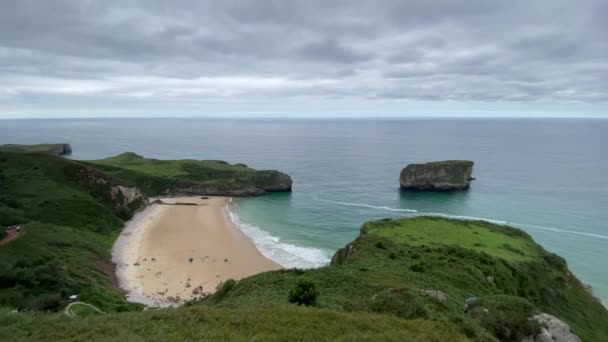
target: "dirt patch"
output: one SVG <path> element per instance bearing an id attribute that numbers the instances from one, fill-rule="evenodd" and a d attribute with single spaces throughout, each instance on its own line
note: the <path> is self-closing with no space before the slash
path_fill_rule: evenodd
<path id="1" fill-rule="evenodd" d="M 101 261 L 101 260 L 96 262 L 96 266 L 98 270 L 105 274 L 111 282 L 112 288 L 116 290 L 122 294 L 125 294 L 124 290 L 121 289 L 118 278 L 116 274 L 116 266 L 113 262 L 109 261 Z"/>
<path id="2" fill-rule="evenodd" d="M 6 232 L 5 236 L 0 240 L 0 246 L 7 244 L 12 241 L 19 237 L 22 234 L 18 232 L 17 231 L 13 229 L 11 230 Z"/>

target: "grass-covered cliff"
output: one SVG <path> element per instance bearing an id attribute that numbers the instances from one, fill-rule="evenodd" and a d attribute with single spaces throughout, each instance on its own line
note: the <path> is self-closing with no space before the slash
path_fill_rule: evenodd
<path id="1" fill-rule="evenodd" d="M 257 303 L 274 304 L 287 303 L 288 291 L 301 279 L 308 279 L 316 284 L 320 293 L 316 306 L 343 312 L 369 312 L 400 317 L 404 319 L 419 319 L 452 323 L 457 326 L 459 332 L 473 339 L 484 340 L 495 338 L 507 340 L 536 327 L 528 319 L 541 312 L 549 313 L 568 323 L 574 332 L 585 341 L 608 341 L 608 313 L 599 301 L 589 294 L 583 285 L 568 269 L 563 258 L 546 251 L 522 231 L 481 221 L 462 221 L 428 217 L 410 219 L 373 221 L 363 225 L 359 238 L 336 253 L 331 266 L 306 271 L 290 270 L 265 273 L 242 280 L 220 299 L 211 298 L 204 304 L 225 307 L 246 307 Z M 468 298 L 468 313 L 463 309 Z"/>
<path id="2" fill-rule="evenodd" d="M 290 191 L 292 184 L 291 177 L 281 172 L 273 170 L 264 170 L 260 171 L 252 169 L 243 164 L 232 165 L 223 161 L 203 160 L 162 160 L 145 158 L 137 154 L 128 152 L 114 157 L 88 162 L 93 166 L 107 173 L 118 177 L 135 185 L 150 196 L 169 195 L 223 195 L 242 196 L 259 195 L 275 191 Z"/>
<path id="3" fill-rule="evenodd" d="M 124 198 L 122 190 L 128 189 L 121 181 L 74 161 L 46 154 L 17 153 L 0 151 L 0 228 L 19 223 L 22 227 L 20 236 L 9 243 L 0 246 L 0 306 L 22 309 L 59 310 L 66 304 L 68 296 L 75 294 L 107 310 L 128 310 L 135 306 L 125 302 L 121 293 L 112 284 L 113 266 L 110 262 L 110 249 L 124 222 L 136 210 L 144 205 L 145 198 L 135 196 L 131 202 Z"/>
<path id="4" fill-rule="evenodd" d="M 130 152 L 94 163 L 71 160 L 60 157 L 54 152 L 65 144 L 46 144 L 42 145 L 0 145 L 0 240 L 7 226 L 21 225 L 22 230 L 19 237 L 7 243 L 0 241 L 0 307 L 55 311 L 64 308 L 69 296 L 74 294 L 106 311 L 119 311 L 137 309 L 141 307 L 126 302 L 116 284 L 110 249 L 126 220 L 147 204 L 148 196 L 162 192 L 179 193 L 183 184 L 212 184 L 219 189 L 225 189 L 245 195 L 260 194 L 287 179 L 292 186 L 289 177 L 276 171 L 257 171 L 242 165 L 228 165 L 222 162 L 208 161 L 164 161 L 145 159 Z"/>
<path id="5" fill-rule="evenodd" d="M 127 303 L 113 284 L 109 250 L 123 223 L 145 201 L 145 196 L 133 197 L 132 185 L 144 188 L 143 192 L 153 194 L 183 177 L 197 177 L 184 171 L 183 165 L 208 165 L 222 169 L 223 162 L 155 161 L 128 154 L 104 161 L 82 163 L 44 154 L 0 152 L 0 225 L 22 224 L 22 234 L 15 240 L 0 246 L 0 340 L 81 340 L 252 340 L 361 340 L 474 341 L 518 340 L 537 331 L 542 327 L 531 318 L 543 312 L 564 320 L 583 341 L 608 341 L 608 312 L 569 271 L 563 259 L 546 251 L 522 231 L 479 221 L 463 221 L 426 217 L 398 220 L 389 219 L 365 223 L 358 238 L 336 253 L 330 266 L 310 270 L 284 270 L 264 273 L 234 282 L 227 282 L 212 296 L 181 308 L 141 311 L 141 306 Z M 318 294 L 314 306 L 298 306 L 289 302 L 290 292 L 301 283 L 313 284 Z M 80 294 L 81 300 L 95 305 L 107 313 L 100 314 L 90 310 L 74 310 L 77 317 L 68 317 L 61 312 L 70 294 Z M 245 166 L 225 166 L 230 170 Z"/>

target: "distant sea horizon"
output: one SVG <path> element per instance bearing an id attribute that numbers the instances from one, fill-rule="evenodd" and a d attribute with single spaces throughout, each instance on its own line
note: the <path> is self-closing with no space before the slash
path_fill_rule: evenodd
<path id="1" fill-rule="evenodd" d="M 336 250 L 355 238 L 363 222 L 375 219 L 431 215 L 469 219 L 482 219 L 523 229 L 548 250 L 564 257 L 573 271 L 583 282 L 592 286 L 595 295 L 608 303 L 608 176 L 608 153 L 608 121 L 603 118 L 477 118 L 473 117 L 415 118 L 330 118 L 326 119 L 222 118 L 181 117 L 177 118 L 108 118 L 0 119 L 0 144 L 71 143 L 74 159 L 98 159 L 130 151 L 152 158 L 165 159 L 213 159 L 245 164 L 256 169 L 278 169 L 291 175 L 294 181 L 293 192 L 254 198 L 238 199 L 231 208 L 231 217 L 255 242 L 265 255 L 289 267 L 313 267 L 325 264 Z M 406 164 L 448 159 L 466 159 L 475 161 L 474 181 L 469 192 L 441 193 L 404 192 L 398 189 L 398 173 Z"/>

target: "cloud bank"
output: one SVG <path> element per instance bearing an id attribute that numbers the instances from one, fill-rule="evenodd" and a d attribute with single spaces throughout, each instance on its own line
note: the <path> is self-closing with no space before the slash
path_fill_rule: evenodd
<path id="1" fill-rule="evenodd" d="M 568 1 L 554 0 L 522 1 L 451 0 L 423 1 L 112 1 L 52 1 L 6 0 L 0 3 L 0 117 L 86 115 L 207 115 L 273 113 L 286 116 L 298 112 L 320 116 L 338 113 L 423 113 L 425 108 L 437 108 L 436 113 L 475 110 L 491 114 L 492 110 L 558 112 L 563 109 L 583 115 L 589 111 L 602 116 L 608 99 L 608 2 L 597 0 Z"/>

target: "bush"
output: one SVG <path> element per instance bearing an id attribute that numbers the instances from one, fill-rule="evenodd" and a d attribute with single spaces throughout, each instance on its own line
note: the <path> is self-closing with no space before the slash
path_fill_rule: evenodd
<path id="1" fill-rule="evenodd" d="M 382 313 L 389 313 L 407 319 L 428 318 L 430 314 L 421 296 L 407 290 L 401 289 L 388 289 L 375 294 L 370 305 L 371 311 Z"/>
<path id="2" fill-rule="evenodd" d="M 409 267 L 411 271 L 420 273 L 423 272 L 424 272 L 425 266 L 423 263 L 416 263 L 414 264 L 413 264 Z"/>
<path id="3" fill-rule="evenodd" d="M 540 330 L 540 326 L 538 322 L 532 319 L 536 311 L 535 307 L 529 302 L 523 298 L 505 295 L 497 295 L 491 296 L 481 297 L 468 308 L 468 314 L 483 327 L 502 341 L 521 341 L 525 336 L 536 335 Z"/>
<path id="4" fill-rule="evenodd" d="M 299 280 L 289 294 L 289 302 L 294 303 L 299 305 L 312 306 L 316 304 L 316 300 L 318 296 L 318 289 L 317 291 L 316 286 L 313 282 L 306 280 Z"/>
<path id="5" fill-rule="evenodd" d="M 218 285 L 217 290 L 213 297 L 215 301 L 219 302 L 220 301 L 233 289 L 237 282 L 233 279 L 228 279 Z"/>

